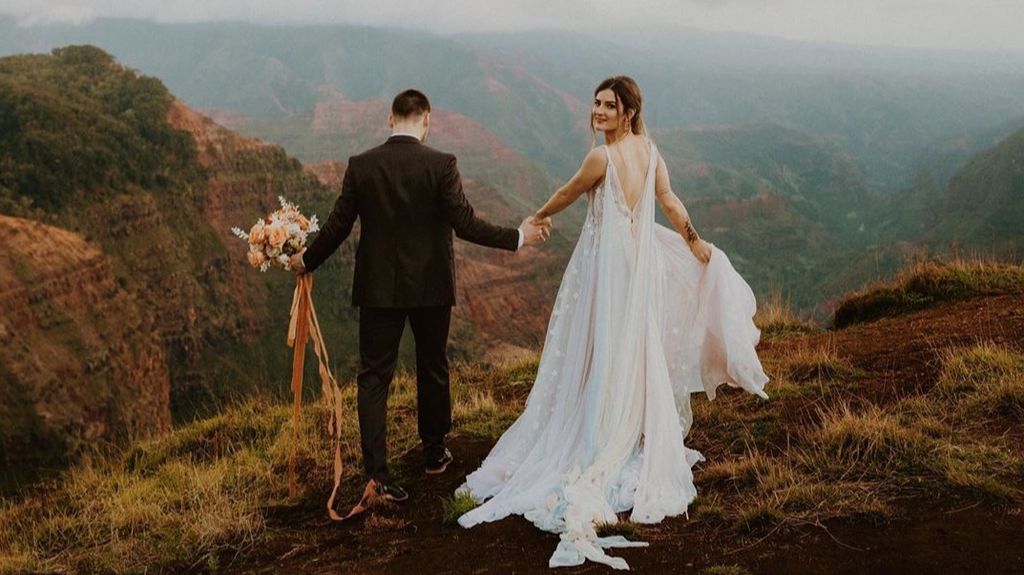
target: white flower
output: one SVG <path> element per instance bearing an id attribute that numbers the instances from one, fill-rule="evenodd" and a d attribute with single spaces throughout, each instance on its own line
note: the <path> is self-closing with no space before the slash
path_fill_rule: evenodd
<path id="1" fill-rule="evenodd" d="M 236 227 L 231 228 L 232 235 L 248 242 L 252 255 L 247 255 L 250 264 L 258 266 L 264 272 L 271 267 L 280 267 L 291 270 L 289 254 L 297 253 L 305 247 L 309 233 L 321 230 L 316 215 L 307 218 L 299 211 L 298 206 L 279 195 L 277 199 L 281 207 L 262 218 L 258 219 L 249 231 Z"/>

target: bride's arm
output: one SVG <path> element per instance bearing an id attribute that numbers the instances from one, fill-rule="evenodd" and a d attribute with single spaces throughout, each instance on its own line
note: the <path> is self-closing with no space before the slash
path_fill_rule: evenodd
<path id="1" fill-rule="evenodd" d="M 535 214 L 535 219 L 543 219 L 555 215 L 573 203 L 585 192 L 591 189 L 603 178 L 607 165 L 607 159 L 603 148 L 594 148 L 587 155 L 576 174 L 565 184 L 558 189 L 544 205 Z"/>
<path id="2" fill-rule="evenodd" d="M 710 250 L 699 236 L 693 226 L 686 208 L 672 190 L 666 165 L 659 152 L 656 171 L 655 192 L 659 205 L 675 229 L 685 240 L 696 257 L 706 264 L 710 255 Z"/>

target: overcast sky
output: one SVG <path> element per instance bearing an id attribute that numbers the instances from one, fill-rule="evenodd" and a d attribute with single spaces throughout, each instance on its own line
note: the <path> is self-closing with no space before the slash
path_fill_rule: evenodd
<path id="1" fill-rule="evenodd" d="M 57 21 L 79 23 L 102 17 L 125 17 L 167 22 L 226 20 L 265 23 L 351 23 L 419 28 L 441 33 L 472 31 L 518 30 L 537 28 L 584 28 L 595 32 L 607 26 L 681 25 L 705 29 L 749 32 L 793 39 L 896 46 L 1024 51 L 1024 0 L 0 0 L 0 14 L 14 15 L 25 25 Z"/>

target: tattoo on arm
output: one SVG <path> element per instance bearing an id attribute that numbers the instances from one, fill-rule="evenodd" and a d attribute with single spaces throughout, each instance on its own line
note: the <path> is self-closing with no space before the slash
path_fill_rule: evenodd
<path id="1" fill-rule="evenodd" d="M 688 243 L 692 243 L 698 240 L 699 238 L 689 219 L 687 219 L 684 225 L 683 235 Z"/>

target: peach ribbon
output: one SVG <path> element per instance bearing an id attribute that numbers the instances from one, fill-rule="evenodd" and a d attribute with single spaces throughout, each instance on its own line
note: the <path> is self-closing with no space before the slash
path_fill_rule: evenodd
<path id="1" fill-rule="evenodd" d="M 289 496 L 294 497 L 297 491 L 297 485 L 295 465 L 296 461 L 296 447 L 298 440 L 301 409 L 303 370 L 307 335 L 313 342 L 313 348 L 317 358 L 323 396 L 331 410 L 328 425 L 328 431 L 334 443 L 334 461 L 333 488 L 327 503 L 327 507 L 330 517 L 335 520 L 343 519 L 332 508 L 341 480 L 343 469 L 341 454 L 341 431 L 340 427 L 342 402 L 340 389 L 333 375 L 329 369 L 329 358 L 312 300 L 312 274 L 298 275 L 291 308 L 288 336 L 288 345 L 294 349 L 292 379 L 291 384 L 293 395 L 293 411 L 292 416 L 293 438 L 289 461 Z"/>
<path id="2" fill-rule="evenodd" d="M 375 505 L 378 499 L 376 483 L 372 480 L 367 483 L 362 498 L 345 516 L 340 516 L 334 509 L 334 503 L 341 481 L 343 469 L 341 453 L 341 432 L 340 428 L 342 401 L 340 389 L 335 378 L 328 368 L 329 358 L 312 300 L 312 274 L 298 274 L 291 308 L 288 338 L 288 345 L 294 349 L 292 378 L 293 404 L 292 422 L 293 434 L 289 463 L 289 496 L 294 497 L 297 492 L 297 485 L 295 465 L 300 421 L 304 359 L 307 336 L 312 339 L 322 385 L 323 397 L 332 410 L 328 423 L 328 431 L 334 442 L 334 469 L 332 490 L 326 505 L 329 517 L 336 521 L 343 521 L 364 512 Z"/>

